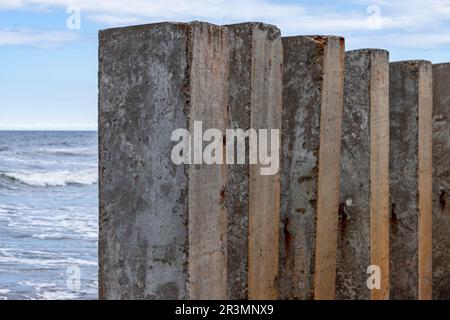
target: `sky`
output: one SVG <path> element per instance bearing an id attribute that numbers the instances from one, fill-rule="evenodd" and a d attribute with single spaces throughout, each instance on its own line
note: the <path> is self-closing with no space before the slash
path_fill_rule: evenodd
<path id="1" fill-rule="evenodd" d="M 284 35 L 320 34 L 345 36 L 347 50 L 366 48 L 382 48 L 390 51 L 391 61 L 418 59 L 423 59 L 438 63 L 450 61 L 450 0 L 397 0 L 300 1 L 294 0 L 275 1 L 267 0 L 248 0 L 244 1 L 230 0 L 130 0 L 126 1 L 110 0 L 0 0 L 0 130 L 95 130 L 97 126 L 97 40 L 98 30 L 113 27 L 165 21 L 185 21 L 200 20 L 220 24 L 254 21 L 260 21 L 277 25 Z"/>

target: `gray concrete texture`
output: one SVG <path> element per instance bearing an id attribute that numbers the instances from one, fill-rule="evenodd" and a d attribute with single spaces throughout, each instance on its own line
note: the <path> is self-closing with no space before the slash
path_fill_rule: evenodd
<path id="1" fill-rule="evenodd" d="M 217 225 L 210 230 L 202 230 L 204 236 L 211 242 L 202 248 L 201 239 L 193 236 L 190 229 L 195 219 L 190 212 L 192 191 L 191 170 L 199 170 L 173 164 L 171 160 L 171 132 L 179 128 L 190 128 L 190 122 L 197 112 L 202 112 L 208 102 L 211 113 L 216 113 L 226 106 L 226 101 L 218 102 L 228 94 L 221 88 L 227 76 L 205 71 L 205 63 L 216 64 L 207 67 L 228 70 L 228 60 L 226 56 L 226 28 L 199 23 L 185 24 L 162 23 L 157 24 L 100 31 L 99 74 L 100 225 L 99 244 L 99 276 L 100 298 L 113 299 L 183 299 L 198 295 L 196 281 L 207 281 L 210 287 L 203 292 L 219 299 L 224 297 L 225 255 L 217 240 L 223 231 L 223 212 L 214 212 L 210 220 Z M 205 210 L 220 211 L 219 191 L 216 185 L 196 185 L 199 196 L 205 187 L 217 192 L 217 196 L 212 199 L 213 205 Z M 202 267 L 203 275 L 191 274 L 191 263 L 195 258 Z M 199 250 L 208 250 L 210 255 L 200 263 L 201 257 L 195 255 Z M 200 218 L 206 213 L 204 209 L 197 212 Z M 209 89 L 216 89 L 211 96 Z M 189 247 L 194 242 L 194 248 Z M 209 279 L 199 279 L 195 276 Z"/>
<path id="2" fill-rule="evenodd" d="M 228 181 L 225 194 L 225 202 L 228 212 L 228 296 L 234 299 L 276 299 L 278 295 L 276 283 L 278 272 L 278 236 L 279 206 L 279 174 L 261 177 L 258 165 L 248 165 L 248 143 L 246 165 L 232 165 L 228 167 Z M 235 129 L 281 129 L 282 53 L 280 30 L 274 26 L 258 23 L 246 23 L 226 26 L 229 32 L 230 42 L 230 74 L 229 78 L 230 94 L 228 113 L 229 127 Z"/>
<path id="3" fill-rule="evenodd" d="M 101 299 L 309 299 L 392 299 L 427 299 L 431 297 L 431 250 L 434 264 L 433 297 L 439 299 L 450 298 L 450 269 L 447 262 L 450 254 L 449 178 L 450 127 L 448 121 L 450 64 L 434 65 L 432 78 L 431 63 L 424 61 L 392 62 L 387 73 L 388 52 L 372 49 L 348 52 L 344 64 L 344 39 L 331 36 L 305 36 L 280 38 L 280 29 L 259 22 L 222 26 L 195 22 L 191 23 L 162 23 L 104 30 L 99 33 L 99 293 Z M 192 131 L 194 121 L 203 121 L 203 129 L 282 128 L 280 175 L 260 176 L 259 165 L 248 165 L 248 144 L 246 165 L 175 165 L 171 160 L 171 131 L 182 128 Z M 371 264 L 380 265 L 382 273 L 382 290 L 370 292 L 366 287 L 367 267 Z M 433 191 L 431 195 L 431 141 L 433 137 Z M 433 83 L 435 108 L 431 120 Z M 435 235 L 432 248 L 431 227 Z M 341 157 L 341 123 L 342 127 L 342 162 Z M 390 187 L 390 203 L 386 198 Z M 387 80 L 390 87 L 387 101 Z M 431 225 L 432 204 L 434 220 Z"/>
<path id="4" fill-rule="evenodd" d="M 248 138 L 246 144 L 246 164 L 229 166 L 227 183 L 225 191 L 225 203 L 228 213 L 228 239 L 227 243 L 228 261 L 228 297 L 234 299 L 257 298 L 277 298 L 275 282 L 278 273 L 277 266 L 277 255 L 271 254 L 278 251 L 278 242 L 272 239 L 278 237 L 277 221 L 279 217 L 279 209 L 271 210 L 273 217 L 254 204 L 255 200 L 254 194 L 263 195 L 264 199 L 258 205 L 269 208 L 274 204 L 278 207 L 278 202 L 271 191 L 267 197 L 268 190 L 261 188 L 261 183 L 249 183 L 252 179 L 252 173 L 248 160 Z M 280 30 L 274 26 L 258 23 L 244 23 L 227 26 L 230 42 L 229 108 L 227 109 L 228 127 L 235 129 L 265 128 L 280 129 L 281 125 L 281 71 L 282 63 Z M 262 232 L 255 234 L 265 238 L 254 239 L 261 250 L 266 251 L 270 258 L 264 263 L 258 257 L 255 262 L 249 252 L 257 251 L 257 247 L 250 251 L 248 246 L 253 244 L 249 233 L 251 215 L 261 215 L 256 221 L 264 221 L 265 216 L 269 219 L 266 225 L 266 232 L 276 232 L 276 237 L 270 237 Z M 258 114 L 274 117 L 275 121 L 271 123 L 270 119 L 255 119 Z M 258 279 L 266 277 L 267 281 L 252 281 L 252 275 Z M 278 175 L 269 177 L 276 185 Z M 261 267 L 261 271 L 255 270 L 255 264 Z M 271 274 L 260 274 L 267 271 Z"/>
<path id="5" fill-rule="evenodd" d="M 283 109 L 281 165 L 281 215 L 279 293 L 281 299 L 297 299 L 334 298 L 336 246 L 336 230 L 338 218 L 338 197 L 340 145 L 340 130 L 343 100 L 344 39 L 337 37 L 283 37 L 284 55 L 283 80 Z M 322 208 L 327 207 L 328 216 L 319 217 L 319 201 Z M 330 188 L 320 190 L 320 186 Z M 331 165 L 330 160 L 338 165 Z"/>
<path id="6" fill-rule="evenodd" d="M 431 142 L 432 82 L 431 63 L 426 61 L 404 61 L 390 64 L 390 189 L 391 200 L 390 225 L 390 299 L 427 299 L 431 286 L 431 251 L 429 247 L 431 236 L 430 224 L 431 210 L 422 207 L 428 202 L 432 202 L 428 195 L 431 185 L 424 187 L 423 183 L 431 179 L 431 168 L 427 162 L 431 154 Z M 425 142 L 422 137 L 427 137 Z"/>
<path id="7" fill-rule="evenodd" d="M 99 299 L 141 299 L 164 298 L 182 299 L 188 297 L 187 285 L 187 192 L 188 174 L 186 168 L 177 167 L 170 163 L 170 136 L 173 129 L 188 126 L 187 94 L 186 89 L 188 64 L 187 49 L 189 45 L 191 28 L 183 24 L 164 24 L 155 24 L 152 28 L 138 27 L 101 31 L 99 35 L 99 224 Z M 165 46 L 166 53 L 178 53 L 161 55 L 160 50 Z M 151 113 L 148 105 L 155 105 Z"/>
<path id="8" fill-rule="evenodd" d="M 164 23 L 106 30 L 100 32 L 99 67 L 99 158 L 100 184 L 99 289 L 101 299 L 222 299 L 226 298 L 243 299 L 249 296 L 249 270 L 256 269 L 253 274 L 264 277 L 254 289 L 254 297 L 275 298 L 278 267 L 278 247 L 278 223 L 279 207 L 274 190 L 279 190 L 279 179 L 276 175 L 250 188 L 251 171 L 249 165 L 174 165 L 171 160 L 171 132 L 179 128 L 192 129 L 194 121 L 203 121 L 203 130 L 210 128 L 264 128 L 281 128 L 281 70 L 282 60 L 280 31 L 276 27 L 259 23 L 240 24 L 225 27 L 195 22 L 190 24 L 180 23 Z M 252 206 L 254 215 L 262 214 L 270 219 L 265 222 L 266 230 L 274 235 L 255 234 L 254 245 L 265 254 L 252 260 L 248 257 L 249 229 L 249 218 L 252 214 Z M 264 195 L 264 201 L 252 200 L 251 192 Z"/>
<path id="9" fill-rule="evenodd" d="M 338 235 L 337 276 L 337 299 L 371 299 L 371 292 L 366 284 L 368 267 L 372 264 L 380 265 L 382 277 L 382 287 L 385 299 L 387 295 L 389 263 L 388 249 L 388 220 L 389 182 L 388 178 L 389 132 L 389 53 L 383 50 L 367 49 L 347 52 L 345 63 L 344 111 L 343 115 L 340 196 Z M 371 226 L 378 221 L 382 221 L 371 231 Z"/>
<path id="10" fill-rule="evenodd" d="M 433 65 L 433 92 L 434 96 L 433 109 L 433 263 L 433 299 L 450 299 L 450 208 L 450 118 L 450 63 L 442 64 Z"/>

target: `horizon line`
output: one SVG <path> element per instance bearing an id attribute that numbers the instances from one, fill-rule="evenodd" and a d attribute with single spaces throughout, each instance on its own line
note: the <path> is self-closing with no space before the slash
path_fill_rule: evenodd
<path id="1" fill-rule="evenodd" d="M 66 132 L 73 131 L 78 131 L 76 132 L 84 131 L 89 132 L 98 131 L 98 128 L 91 128 L 87 129 L 77 128 L 41 128 L 43 129 L 35 128 L 0 128 L 0 131 L 39 131 L 43 132 L 50 131 L 68 131 Z"/>

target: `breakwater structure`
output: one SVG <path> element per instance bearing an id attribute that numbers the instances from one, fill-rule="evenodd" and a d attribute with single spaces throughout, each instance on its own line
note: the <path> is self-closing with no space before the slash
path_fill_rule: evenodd
<path id="1" fill-rule="evenodd" d="M 450 175 L 450 64 L 433 65 L 426 60 L 390 62 L 388 51 L 380 49 L 365 49 L 345 52 L 345 39 L 337 36 L 303 36 L 283 37 L 276 26 L 260 23 L 245 23 L 221 26 L 202 22 L 160 23 L 102 30 L 99 38 L 99 298 L 107 299 L 450 299 L 450 293 Z M 180 161 L 174 161 L 174 147 L 182 153 Z"/>

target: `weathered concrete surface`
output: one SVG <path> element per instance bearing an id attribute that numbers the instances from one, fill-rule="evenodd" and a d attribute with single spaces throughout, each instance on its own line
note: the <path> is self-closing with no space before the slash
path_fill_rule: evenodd
<path id="1" fill-rule="evenodd" d="M 281 173 L 281 217 L 279 290 L 281 299 L 331 299 L 335 297 L 336 248 L 337 236 L 336 232 L 338 219 L 341 125 L 343 103 L 344 71 L 344 39 L 337 37 L 289 37 L 283 38 L 284 56 L 283 79 L 283 103 Z"/>
<path id="2" fill-rule="evenodd" d="M 248 299 L 248 224 L 249 202 L 249 172 L 248 157 L 246 153 L 246 164 L 228 166 L 228 181 L 225 192 L 225 206 L 229 212 L 228 223 L 228 244 L 227 249 L 228 259 L 227 263 L 229 272 L 227 276 L 228 295 L 235 299 Z M 229 127 L 235 129 L 250 129 L 251 100 L 251 81 L 252 77 L 251 70 L 252 61 L 251 50 L 252 25 L 238 27 L 229 26 L 230 46 L 230 92 L 228 117 L 229 121 Z"/>
<path id="3" fill-rule="evenodd" d="M 102 31 L 100 35 L 99 113 L 100 157 L 100 298 L 163 298 L 274 299 L 278 297 L 276 282 L 278 273 L 279 175 L 261 176 L 260 165 L 248 165 L 248 145 L 246 149 L 247 163 L 235 165 L 207 165 L 175 166 L 171 161 L 171 132 L 181 127 L 192 131 L 195 121 L 202 121 L 203 129 L 216 128 L 224 132 L 227 127 L 238 129 L 281 129 L 282 71 L 282 46 L 279 28 L 257 22 L 220 27 L 204 23 L 178 24 L 166 23 Z"/>
<path id="4" fill-rule="evenodd" d="M 226 28 L 202 23 L 182 24 L 162 23 L 101 31 L 99 37 L 99 138 L 100 215 L 99 252 L 99 290 L 101 299 L 153 299 L 226 298 L 226 251 L 223 246 L 226 241 L 226 214 L 221 196 L 226 178 L 221 166 L 198 165 L 189 167 L 175 164 L 171 161 L 171 132 L 179 128 L 190 129 L 194 120 L 204 120 L 204 126 L 224 127 L 228 93 L 228 41 Z"/>
<path id="5" fill-rule="evenodd" d="M 233 299 L 277 299 L 276 278 L 278 274 L 278 247 L 279 195 L 279 175 L 260 176 L 260 167 L 256 165 L 249 165 L 248 158 L 249 149 L 246 145 L 246 163 L 228 166 L 228 180 L 225 195 L 225 204 L 229 213 L 228 222 L 228 296 Z M 280 30 L 274 26 L 258 23 L 245 23 L 227 26 L 230 38 L 230 94 L 228 114 L 229 127 L 235 129 L 280 129 L 281 125 L 282 49 Z"/>
<path id="6" fill-rule="evenodd" d="M 390 64 L 390 183 L 391 205 L 390 228 L 390 299 L 431 299 L 431 174 L 432 134 L 431 130 L 432 120 L 432 76 L 431 63 L 424 61 L 407 61 Z"/>
<path id="7" fill-rule="evenodd" d="M 219 165 L 195 164 L 189 166 L 189 254 L 189 287 L 191 299 L 226 299 L 227 257 L 226 245 L 227 241 L 227 214 L 224 203 L 223 194 L 227 179 L 227 168 L 226 164 Z M 229 91 L 228 81 L 229 61 L 228 33 L 226 28 L 202 23 L 192 23 L 192 60 L 190 80 L 190 123 L 191 133 L 195 121 L 202 121 L 203 128 L 215 128 L 224 133 L 227 126 L 227 111 Z"/>
<path id="8" fill-rule="evenodd" d="M 342 143 L 340 191 L 340 210 L 338 232 L 337 280 L 337 299 L 389 299 L 389 145 L 389 54 L 386 50 L 365 49 L 347 52 L 345 62 L 344 111 L 342 125 Z M 367 269 L 371 265 L 380 266 L 381 276 L 381 289 L 370 290 L 365 283 L 368 278 Z"/>
<path id="9" fill-rule="evenodd" d="M 433 115 L 433 263 L 433 299 L 450 299 L 450 208 L 450 119 L 450 64 L 441 64 L 433 65 L 433 92 L 434 96 Z"/>

